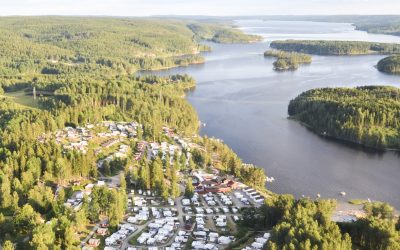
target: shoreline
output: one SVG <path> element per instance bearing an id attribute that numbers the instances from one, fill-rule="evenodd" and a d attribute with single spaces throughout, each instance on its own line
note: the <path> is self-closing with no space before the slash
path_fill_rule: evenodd
<path id="1" fill-rule="evenodd" d="M 339 138 L 332 135 L 320 133 L 318 132 L 310 125 L 297 119 L 297 118 L 288 115 L 288 119 L 291 120 L 295 121 L 299 123 L 303 126 L 311 130 L 311 131 L 319 136 L 324 137 L 341 142 L 347 143 L 354 146 L 363 147 L 364 149 L 375 150 L 377 154 L 378 153 L 393 152 L 400 152 L 400 149 L 390 148 L 379 148 L 371 146 L 370 146 L 357 142 L 342 138 Z"/>
<path id="2" fill-rule="evenodd" d="M 394 152 L 400 151 L 400 150 L 383 149 L 370 147 L 367 146 L 359 143 L 339 139 L 332 136 L 326 136 L 324 137 L 328 137 L 335 140 L 349 143 L 354 148 L 356 147 L 354 146 L 364 147 L 364 149 L 368 149 L 373 150 L 379 152 L 383 152 L 387 151 Z M 357 205 L 355 205 L 349 204 L 349 199 L 343 199 L 343 197 L 324 197 L 319 199 L 332 199 L 336 201 L 338 205 L 338 209 L 340 209 L 343 207 L 350 209 L 354 209 Z M 293 118 L 288 117 L 290 118 L 289 119 L 295 120 L 300 123 L 304 126 L 310 129 L 316 134 L 320 136 L 324 136 L 325 135 L 321 134 L 315 131 L 312 127 Z M 273 195 L 278 195 L 281 193 L 277 193 L 270 190 L 265 187 L 265 190 L 266 188 L 268 194 Z M 174 67 L 168 67 L 170 68 L 174 68 L 185 67 L 187 66 L 178 66 Z M 293 196 L 298 199 L 302 197 L 301 196 L 297 196 L 297 197 L 292 193 Z M 318 199 L 314 197 L 310 197 L 310 199 L 314 200 Z M 208 62 L 207 61 L 205 57 L 204 63 Z M 269 168 L 267 167 L 263 169 L 267 170 Z M 363 56 L 361 55 L 352 55 L 355 56 Z M 152 73 L 152 71 L 148 71 L 146 72 Z M 220 43 L 215 43 L 218 44 L 222 44 Z M 259 41 L 255 41 L 253 42 L 257 42 Z M 290 184 L 286 184 L 284 185 L 288 185 Z M 358 207 L 360 207 L 360 205 L 358 205 Z M 186 94 L 185 97 L 187 97 Z M 338 192 L 339 193 L 340 189 Z"/>

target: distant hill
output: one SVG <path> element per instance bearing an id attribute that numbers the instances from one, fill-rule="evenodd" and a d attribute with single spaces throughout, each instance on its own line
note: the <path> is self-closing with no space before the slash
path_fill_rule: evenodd
<path id="1" fill-rule="evenodd" d="M 273 48 L 285 51 L 321 55 L 353 55 L 376 54 L 400 54 L 400 44 L 388 43 L 363 42 L 357 41 L 337 41 L 315 40 L 279 40 L 277 41 L 273 41 L 270 46 Z"/>

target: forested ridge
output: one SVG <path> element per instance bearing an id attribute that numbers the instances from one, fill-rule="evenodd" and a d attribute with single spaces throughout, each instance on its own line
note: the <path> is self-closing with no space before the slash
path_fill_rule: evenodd
<path id="1" fill-rule="evenodd" d="M 318 133 L 328 135 L 336 138 L 353 142 L 380 149 L 388 148 L 393 149 L 400 149 L 400 89 L 395 87 L 379 86 L 365 86 L 367 87 L 347 88 L 331 88 L 315 89 L 304 92 L 290 102 L 288 109 L 289 116 L 306 124 Z"/>
<path id="2" fill-rule="evenodd" d="M 388 43 L 363 42 L 357 41 L 341 41 L 311 40 L 280 40 L 271 42 L 271 48 L 285 51 L 321 55 L 353 55 L 376 54 L 400 54 L 400 44 Z"/>
<path id="3" fill-rule="evenodd" d="M 196 34 L 197 38 L 201 40 L 206 40 L 218 43 L 245 43 L 254 42 L 262 40 L 262 37 L 255 35 L 251 35 L 245 34 L 241 31 L 230 26 L 205 23 L 192 23 L 187 26 Z"/>
<path id="4" fill-rule="evenodd" d="M 352 23 L 357 30 L 361 30 L 370 33 L 391 35 L 400 36 L 400 15 L 331 15 L 327 16 L 319 15 L 305 16 L 297 15 L 295 16 L 271 16 L 263 17 L 263 19 L 268 20 L 277 20 L 281 21 L 285 20 L 290 21 L 308 21 L 321 22 L 344 23 Z"/>
<path id="5" fill-rule="evenodd" d="M 274 57 L 278 59 L 273 63 L 275 71 L 276 70 L 296 70 L 302 64 L 310 64 L 312 61 L 312 57 L 309 55 L 301 53 L 292 52 L 288 52 L 276 50 L 268 50 L 264 52 L 264 57 Z"/>
<path id="6" fill-rule="evenodd" d="M 52 74 L 97 72 L 99 74 L 114 75 L 131 74 L 139 70 L 151 70 L 182 66 L 194 63 L 203 63 L 204 59 L 199 53 L 204 50 L 210 50 L 207 46 L 201 45 L 200 39 L 208 39 L 207 35 L 212 34 L 210 40 L 218 42 L 248 42 L 254 38 L 245 34 L 241 31 L 225 25 L 197 23 L 194 27 L 190 21 L 128 18 L 60 17 L 1 17 L 0 22 L 0 75 Z M 207 32 L 198 32 L 199 29 Z"/>
<path id="7" fill-rule="evenodd" d="M 355 23 L 356 29 L 359 30 L 365 31 L 369 33 L 384 34 L 389 35 L 400 36 L 400 18 L 397 16 L 390 17 L 389 15 L 389 19 L 381 20 L 382 21 L 368 20 L 360 21 Z"/>
<path id="8" fill-rule="evenodd" d="M 400 74 L 400 56 L 390 56 L 380 60 L 377 65 L 378 70 L 387 73 L 396 74 Z"/>

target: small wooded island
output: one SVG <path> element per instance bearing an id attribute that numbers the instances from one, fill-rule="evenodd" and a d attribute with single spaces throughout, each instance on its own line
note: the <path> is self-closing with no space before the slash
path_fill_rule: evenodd
<path id="1" fill-rule="evenodd" d="M 395 87 L 383 86 L 366 86 L 354 88 L 331 88 L 313 89 L 305 92 L 289 102 L 288 112 L 290 117 L 303 123 L 311 128 L 319 134 L 330 136 L 338 139 L 352 142 L 370 147 L 381 149 L 400 149 L 400 89 Z"/>
<path id="2" fill-rule="evenodd" d="M 291 52 L 295 52 L 318 55 L 356 55 L 379 54 L 396 54 L 400 53 L 400 44 L 388 43 L 363 42 L 357 41 L 341 41 L 311 40 L 280 40 L 271 42 L 270 47 L 276 49 Z"/>
<path id="3" fill-rule="evenodd" d="M 400 74 L 400 56 L 390 56 L 380 60 L 377 65 L 378 70 L 382 72 L 394 74 Z"/>
<path id="4" fill-rule="evenodd" d="M 292 52 L 288 52 L 276 50 L 268 50 L 264 52 L 264 56 L 267 57 L 274 57 L 278 59 L 273 63 L 275 71 L 276 70 L 281 71 L 290 70 L 294 70 L 298 69 L 301 64 L 310 64 L 312 61 L 312 57 L 309 55 L 301 53 Z"/>

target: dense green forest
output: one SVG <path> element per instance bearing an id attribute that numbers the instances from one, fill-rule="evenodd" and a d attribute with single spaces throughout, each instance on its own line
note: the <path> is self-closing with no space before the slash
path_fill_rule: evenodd
<path id="1" fill-rule="evenodd" d="M 254 35 L 248 35 L 244 33 L 238 29 L 234 29 L 233 27 L 219 24 L 199 23 L 192 23 L 187 26 L 196 34 L 196 37 L 200 40 L 206 40 L 218 43 L 245 43 L 254 42 L 262 40 L 262 37 Z"/>
<path id="2" fill-rule="evenodd" d="M 383 149 L 385 148 L 400 149 L 400 89 L 395 87 L 375 86 L 365 86 L 367 87 L 347 88 L 331 88 L 315 89 L 304 92 L 290 102 L 288 109 L 289 116 L 304 123 L 320 134 L 325 134 L 336 138 L 361 144 L 371 147 Z"/>
<path id="3" fill-rule="evenodd" d="M 394 74 L 400 74 L 400 56 L 390 56 L 380 60 L 377 65 L 378 70 L 384 72 Z"/>
<path id="4" fill-rule="evenodd" d="M 396 222 L 396 218 L 394 214 L 394 208 L 385 203 L 376 202 L 374 203 L 368 203 L 364 206 L 364 210 L 368 213 L 366 217 L 350 223 L 339 223 L 342 232 L 348 233 L 351 237 L 353 244 L 362 248 L 363 249 L 385 249 L 389 250 L 400 249 L 400 218 L 397 218 L 397 224 Z"/>
<path id="5" fill-rule="evenodd" d="M 247 42 L 254 40 L 253 36 L 246 35 L 241 31 L 225 25 L 200 23 L 193 24 L 189 21 L 127 18 L 43 17 L 2 17 L 0 21 L 0 75 L 10 76 L 32 74 L 67 74 L 72 73 L 79 74 L 89 72 L 108 75 L 132 74 L 138 70 L 153 70 L 204 62 L 204 58 L 199 53 L 210 48 L 200 44 L 200 39 L 207 39 L 218 42 Z"/>
<path id="6" fill-rule="evenodd" d="M 400 54 L 400 44 L 382 43 L 367 42 L 351 41 L 344 41 L 306 40 L 280 40 L 271 42 L 271 48 L 285 51 L 321 55 L 353 55 L 376 54 Z"/>
<path id="7" fill-rule="evenodd" d="M 275 71 L 276 70 L 280 70 L 278 71 L 287 70 L 296 70 L 302 64 L 309 64 L 312 62 L 312 58 L 310 55 L 299 53 L 293 52 L 289 52 L 273 50 L 268 50 L 264 52 L 264 56 L 267 57 L 274 57 L 278 59 L 273 63 Z"/>

